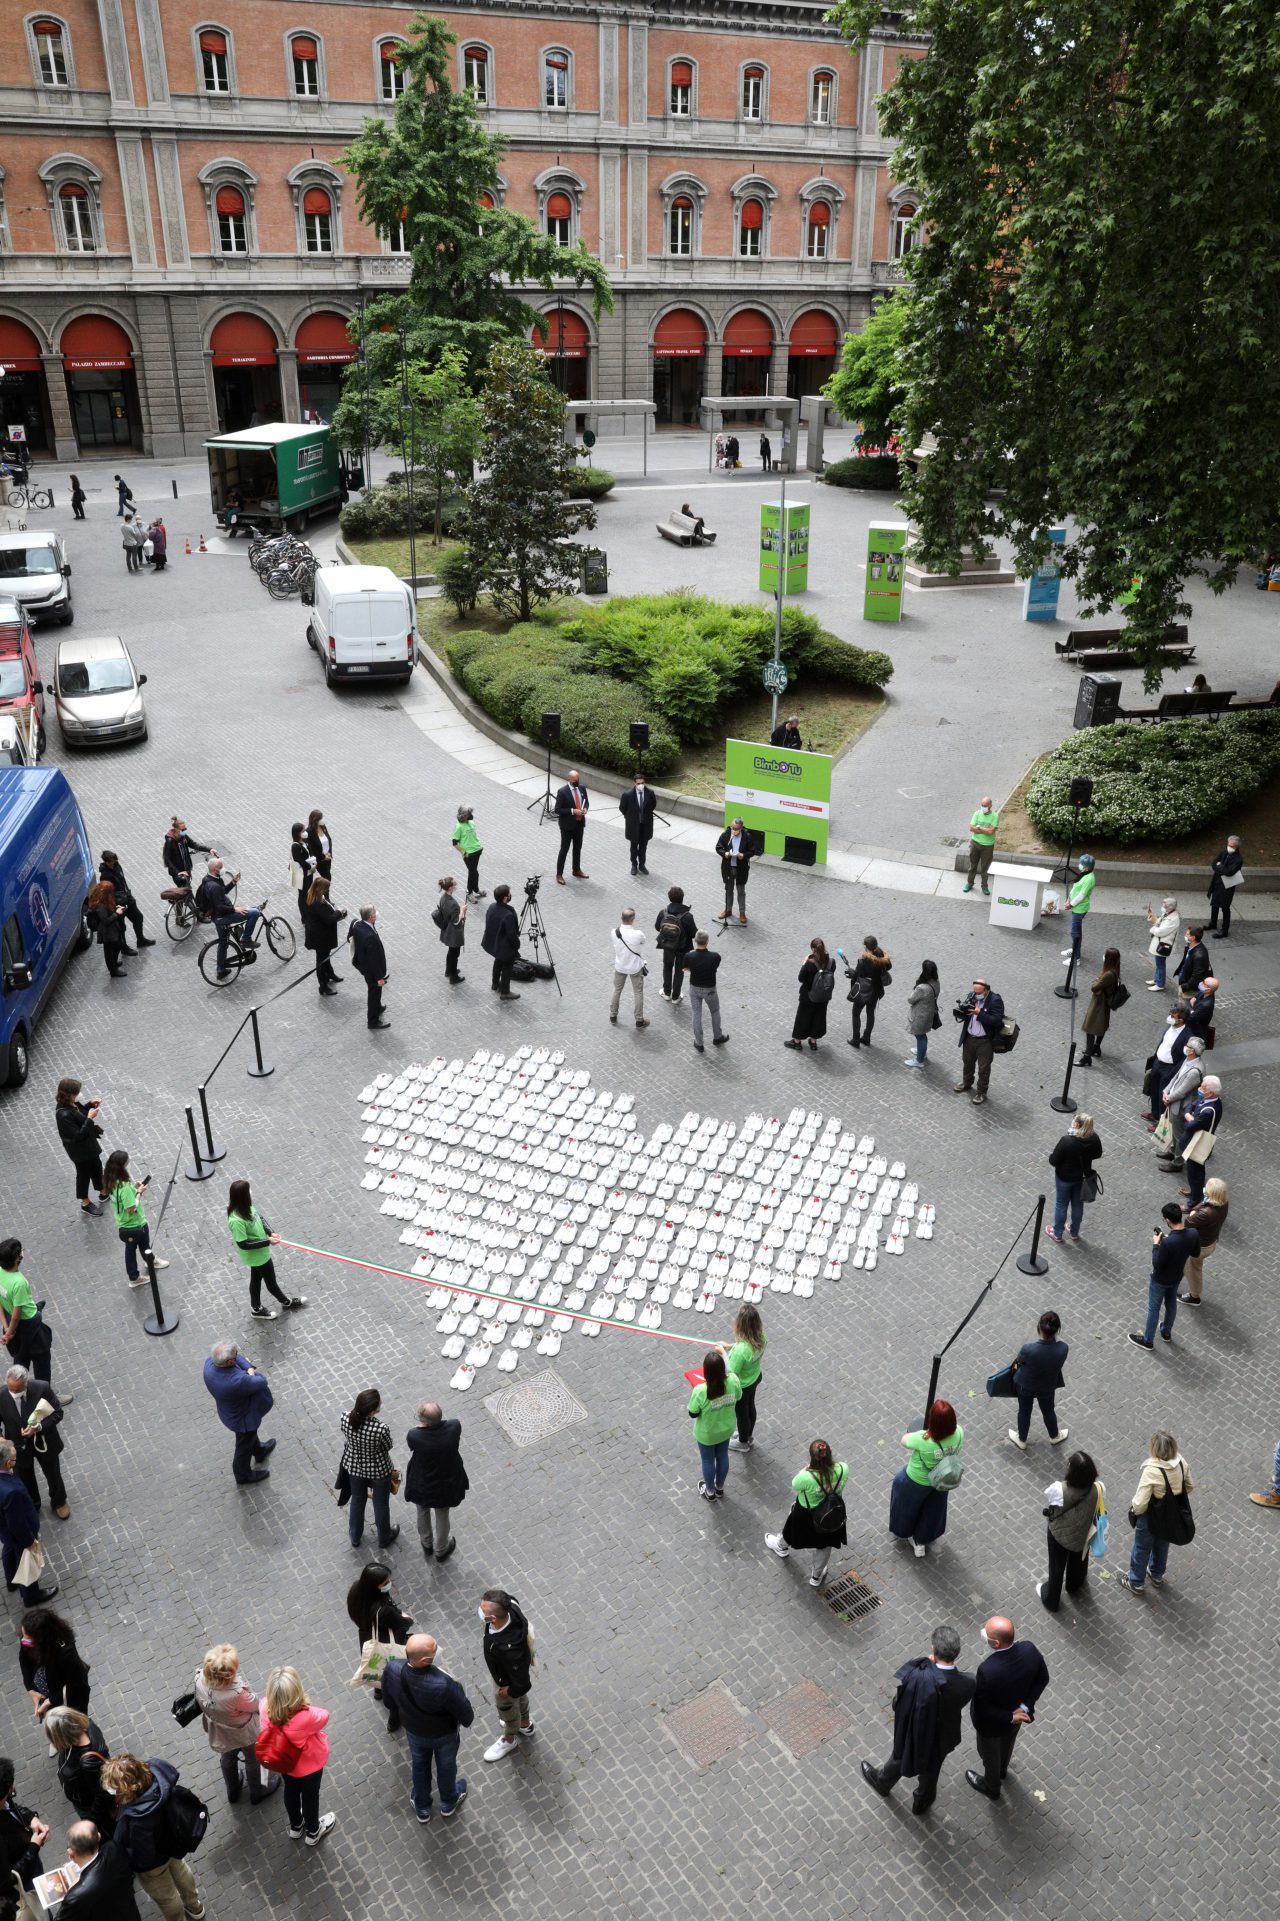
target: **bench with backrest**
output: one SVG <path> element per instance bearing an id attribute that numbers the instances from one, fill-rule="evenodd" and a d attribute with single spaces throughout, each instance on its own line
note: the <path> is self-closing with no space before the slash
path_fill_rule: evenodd
<path id="1" fill-rule="evenodd" d="M 1072 629 L 1064 642 L 1054 642 L 1055 653 L 1068 664 L 1092 670 L 1131 667 L 1141 664 L 1138 655 L 1128 643 L 1129 629 Z M 1164 665 L 1190 664 L 1195 658 L 1194 644 L 1189 642 L 1187 625 L 1172 625 L 1166 629 L 1157 659 Z"/>
<path id="2" fill-rule="evenodd" d="M 656 529 L 662 537 L 683 546 L 714 544 L 717 533 L 703 526 L 701 534 L 697 533 L 697 520 L 678 512 L 672 512 L 666 520 L 656 523 Z"/>

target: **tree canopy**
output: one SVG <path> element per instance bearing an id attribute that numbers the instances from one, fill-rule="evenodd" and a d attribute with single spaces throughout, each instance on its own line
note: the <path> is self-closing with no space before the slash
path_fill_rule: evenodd
<path id="1" fill-rule="evenodd" d="M 1166 623 L 1189 615 L 1184 583 L 1198 576 L 1220 593 L 1280 535 L 1280 287 L 1280 12 L 1271 0 L 1077 0 L 1031 9 L 1017 0 L 915 0 L 893 16 L 930 42 L 924 58 L 903 62 L 880 107 L 883 131 L 898 142 L 897 175 L 918 192 L 928 240 L 911 258 L 903 343 L 902 441 L 910 449 L 932 430 L 938 449 L 904 491 L 926 565 L 955 567 L 962 547 L 1009 536 L 1023 571 L 1043 552 L 1043 529 L 1071 517 L 1062 563 L 1089 610 L 1105 610 L 1136 576 L 1142 585 L 1128 612 L 1131 636 L 1149 664 Z M 852 39 L 861 40 L 886 17 L 873 0 L 843 0 L 836 13 Z"/>
<path id="2" fill-rule="evenodd" d="M 833 402 L 843 417 L 861 422 L 863 443 L 867 449 L 887 448 L 898 427 L 906 395 L 901 344 L 909 306 L 904 294 L 896 293 L 877 303 L 860 332 L 845 336 L 840 365 L 823 388 L 823 394 Z"/>

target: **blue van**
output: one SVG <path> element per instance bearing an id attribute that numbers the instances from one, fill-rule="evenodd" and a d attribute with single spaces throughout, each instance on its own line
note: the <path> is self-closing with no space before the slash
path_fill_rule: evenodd
<path id="1" fill-rule="evenodd" d="M 61 770 L 0 766 L 0 932 L 2 936 L 2 967 L 0 971 L 0 1085 L 19 1086 L 27 1079 L 31 1035 L 71 951 L 88 945 L 91 939 L 84 904 L 95 879 L 88 838 L 75 796 Z"/>

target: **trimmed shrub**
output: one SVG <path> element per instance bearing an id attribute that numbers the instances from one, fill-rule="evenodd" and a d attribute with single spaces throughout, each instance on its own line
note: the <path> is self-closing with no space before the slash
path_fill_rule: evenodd
<path id="1" fill-rule="evenodd" d="M 475 610 L 484 584 L 483 564 L 473 550 L 465 545 L 441 557 L 436 566 L 436 577 L 445 596 L 450 602 L 459 618 Z"/>
<path id="2" fill-rule="evenodd" d="M 860 458 L 856 456 L 833 462 L 826 466 L 822 475 L 824 483 L 832 486 L 882 491 L 895 491 L 902 485 L 898 460 L 893 455 L 877 454 Z"/>
<path id="3" fill-rule="evenodd" d="M 565 756 L 626 773 L 634 769 L 635 757 L 629 743 L 629 723 L 649 711 L 645 695 L 634 683 L 595 670 L 580 646 L 565 638 L 563 628 L 532 622 L 518 625 L 502 636 L 469 631 L 446 640 L 446 659 L 456 679 L 499 724 L 540 739 L 540 715 L 547 710 L 561 714 L 561 749 Z M 645 764 L 657 775 L 670 769 L 679 757 L 679 739 L 659 720 L 651 720 L 650 748 Z"/>
<path id="4" fill-rule="evenodd" d="M 387 484 L 369 489 L 343 507 L 339 516 L 339 526 L 344 537 L 356 539 L 389 538 L 408 534 L 409 492 L 397 472 Z M 434 529 L 435 495 L 419 482 L 413 490 L 415 536 L 430 536 Z M 445 498 L 442 514 L 442 534 L 450 538 L 461 532 L 462 500 L 460 494 Z"/>
<path id="5" fill-rule="evenodd" d="M 1030 820 L 1047 840 L 1067 842 L 1073 817 L 1067 793 L 1072 777 L 1085 774 L 1093 780 L 1093 802 L 1083 817 L 1088 842 L 1176 841 L 1231 814 L 1280 770 L 1280 710 L 1223 715 L 1220 720 L 1190 719 L 1151 725 L 1123 722 L 1082 730 L 1045 757 L 1031 780 L 1024 806 Z"/>
<path id="6" fill-rule="evenodd" d="M 604 498 L 616 486 L 616 477 L 606 470 L 584 465 L 575 470 L 568 492 L 570 498 L 596 500 Z"/>

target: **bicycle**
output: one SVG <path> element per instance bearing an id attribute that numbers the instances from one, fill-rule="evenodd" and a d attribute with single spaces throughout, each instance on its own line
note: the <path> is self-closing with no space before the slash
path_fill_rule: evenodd
<path id="1" fill-rule="evenodd" d="M 264 934 L 270 951 L 278 960 L 289 961 L 296 952 L 296 941 L 292 927 L 282 916 L 266 916 L 266 899 L 257 909 L 260 917 L 251 935 L 245 936 L 242 922 L 233 922 L 229 930 L 226 949 L 225 976 L 219 978 L 217 960 L 218 939 L 206 943 L 200 951 L 199 966 L 202 976 L 209 985 L 220 988 L 228 986 L 243 968 L 256 962 L 258 945 Z"/>
<path id="2" fill-rule="evenodd" d="M 53 496 L 51 491 L 28 485 L 16 485 L 9 488 L 9 504 L 17 508 L 32 507 L 39 509 L 48 509 L 53 507 Z"/>
<path id="3" fill-rule="evenodd" d="M 288 598 L 296 594 L 305 596 L 306 590 L 313 587 L 317 565 L 315 558 L 308 553 L 273 569 L 267 577 L 266 584 L 272 597 L 278 599 Z"/>
<path id="4" fill-rule="evenodd" d="M 199 907 L 195 892 L 189 881 L 184 887 L 162 890 L 161 898 L 168 901 L 165 916 L 165 932 L 174 943 L 186 941 L 198 924 L 208 924 L 209 918 Z M 232 881 L 228 887 L 231 898 L 235 899 L 236 885 Z"/>

